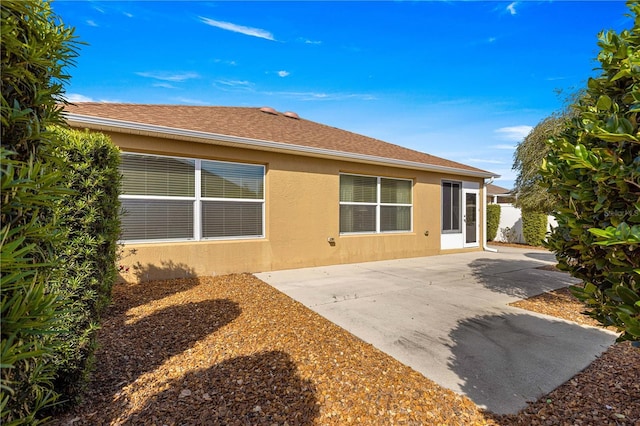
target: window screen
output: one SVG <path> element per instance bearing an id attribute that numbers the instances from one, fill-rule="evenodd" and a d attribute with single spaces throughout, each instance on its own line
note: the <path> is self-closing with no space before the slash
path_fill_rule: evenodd
<path id="1" fill-rule="evenodd" d="M 461 232 L 461 213 L 460 209 L 461 203 L 461 182 L 448 182 L 446 181 L 442 183 L 442 228 L 443 232 L 448 232 L 452 233 Z"/>

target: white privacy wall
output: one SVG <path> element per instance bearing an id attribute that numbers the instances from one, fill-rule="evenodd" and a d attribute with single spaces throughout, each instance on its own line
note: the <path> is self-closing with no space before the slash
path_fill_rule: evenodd
<path id="1" fill-rule="evenodd" d="M 521 210 L 518 208 L 510 204 L 498 204 L 501 206 L 500 219 L 498 230 L 495 241 L 509 242 L 509 238 L 511 238 L 511 242 L 521 243 L 525 243 L 525 242 L 522 232 L 522 227 Z M 557 224 L 553 216 L 548 216 L 548 229 Z"/>

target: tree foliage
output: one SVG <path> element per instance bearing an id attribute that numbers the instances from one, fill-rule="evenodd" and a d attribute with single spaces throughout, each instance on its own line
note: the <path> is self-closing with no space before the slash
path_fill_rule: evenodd
<path id="1" fill-rule="evenodd" d="M 57 395 L 51 390 L 56 368 L 50 361 L 52 354 L 59 342 L 56 336 L 60 326 L 59 318 L 66 313 L 66 308 L 58 294 L 48 288 L 48 282 L 53 276 L 62 234 L 58 219 L 53 212 L 54 203 L 67 192 L 56 160 L 47 154 L 53 138 L 48 126 L 61 122 L 61 108 L 58 103 L 63 92 L 63 84 L 69 77 L 64 71 L 76 55 L 73 30 L 63 25 L 45 1 L 4 0 L 0 3 L 1 21 L 1 124 L 0 171 L 2 195 L 0 239 L 2 268 L 0 281 L 1 299 L 1 344 L 0 419 L 3 425 L 38 423 L 38 414 L 45 407 L 55 402 Z"/>
<path id="2" fill-rule="evenodd" d="M 541 183 L 542 177 L 540 173 L 540 167 L 543 160 L 549 151 L 548 140 L 560 133 L 568 117 L 566 113 L 549 116 L 536 125 L 533 129 L 517 147 L 514 156 L 513 170 L 518 171 L 514 186 L 514 191 L 517 195 L 514 205 L 524 210 L 545 213 L 552 212 L 554 205 L 554 198 Z"/>
<path id="3" fill-rule="evenodd" d="M 616 327 L 622 333 L 619 340 L 640 341 L 640 135 L 638 125 L 638 114 L 640 110 L 640 2 L 628 2 L 635 23 L 631 30 L 601 32 L 598 36 L 600 49 L 598 56 L 602 71 L 599 77 L 589 79 L 587 90 L 575 106 L 576 116 L 565 124 L 562 132 L 549 143 L 549 153 L 542 166 L 545 187 L 556 199 L 555 217 L 558 223 L 548 240 L 548 247 L 556 253 L 560 267 L 584 281 L 584 288 L 573 287 L 574 294 L 587 304 L 589 314 L 603 325 Z"/>

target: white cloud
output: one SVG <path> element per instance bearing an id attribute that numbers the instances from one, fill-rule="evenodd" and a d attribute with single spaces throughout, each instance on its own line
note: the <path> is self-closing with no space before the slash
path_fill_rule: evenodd
<path id="1" fill-rule="evenodd" d="M 286 77 L 290 75 L 291 74 L 287 71 L 283 70 L 280 71 L 279 70 L 277 74 L 281 77 Z"/>
<path id="2" fill-rule="evenodd" d="M 236 66 L 237 64 L 237 62 L 233 60 L 227 60 L 217 59 L 213 59 L 213 62 L 216 63 L 220 63 L 225 65 Z"/>
<path id="3" fill-rule="evenodd" d="M 268 31 L 262 29 L 243 26 L 227 22 L 220 21 L 214 20 L 204 17 L 199 17 L 202 22 L 208 25 L 219 28 L 221 29 L 239 33 L 246 35 L 265 39 L 275 41 L 273 34 Z"/>
<path id="4" fill-rule="evenodd" d="M 494 43 L 497 39 L 496 37 L 491 37 L 486 40 L 490 43 Z"/>
<path id="5" fill-rule="evenodd" d="M 74 93 L 70 93 L 63 96 L 67 101 L 71 103 L 89 102 L 112 103 L 118 103 L 122 101 L 113 99 L 97 99 L 87 96 L 80 94 Z"/>
<path id="6" fill-rule="evenodd" d="M 515 7 L 517 4 L 517 2 L 511 2 L 506 8 L 510 13 L 512 15 L 516 15 L 517 13 Z"/>
<path id="7" fill-rule="evenodd" d="M 368 94 L 346 93 L 335 93 L 313 92 L 269 92 L 265 94 L 272 95 L 284 96 L 286 97 L 295 98 L 302 101 L 310 101 L 314 100 L 327 101 L 345 100 L 349 99 L 370 100 L 376 100 L 375 96 Z"/>
<path id="8" fill-rule="evenodd" d="M 91 20 L 87 20 L 86 23 L 88 25 L 92 27 L 98 27 L 98 25 L 95 21 Z"/>
<path id="9" fill-rule="evenodd" d="M 216 82 L 215 83 L 220 85 L 232 87 L 249 87 L 253 85 L 251 82 L 244 80 L 216 80 Z"/>
<path id="10" fill-rule="evenodd" d="M 502 150 L 513 150 L 517 147 L 515 145 L 499 144 L 495 145 L 490 146 L 490 148 Z"/>
<path id="11" fill-rule="evenodd" d="M 79 102 L 97 102 L 93 98 L 80 94 L 70 93 L 65 95 L 65 97 L 67 101 L 72 103 Z"/>
<path id="12" fill-rule="evenodd" d="M 317 41 L 306 39 L 304 39 L 304 43 L 306 44 L 319 45 L 323 43 L 321 41 Z"/>
<path id="13" fill-rule="evenodd" d="M 488 159 L 472 158 L 464 160 L 467 163 L 471 163 L 478 164 L 476 163 L 496 164 L 505 164 L 505 162 L 504 161 Z"/>
<path id="14" fill-rule="evenodd" d="M 179 103 L 190 105 L 208 105 L 208 102 L 203 101 L 199 99 L 191 98 L 180 97 L 176 98 L 173 98 L 173 100 Z"/>
<path id="15" fill-rule="evenodd" d="M 134 15 L 130 13 L 126 12 L 123 12 L 124 15 L 129 18 L 133 18 Z"/>
<path id="16" fill-rule="evenodd" d="M 142 77 L 164 81 L 181 82 L 189 79 L 200 78 L 199 74 L 192 72 L 173 73 L 163 72 L 136 72 L 136 74 Z"/>
<path id="17" fill-rule="evenodd" d="M 176 87 L 168 83 L 162 82 L 158 82 L 160 83 L 155 83 L 151 86 L 156 87 L 158 87 L 170 89 L 176 89 Z"/>
<path id="18" fill-rule="evenodd" d="M 520 125 L 516 126 L 503 127 L 495 130 L 496 133 L 500 134 L 502 139 L 515 142 L 519 142 L 523 140 L 531 131 L 534 127 L 527 125 Z"/>

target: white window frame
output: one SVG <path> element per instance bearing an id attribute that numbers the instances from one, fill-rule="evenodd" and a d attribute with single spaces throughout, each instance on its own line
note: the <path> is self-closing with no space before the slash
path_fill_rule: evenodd
<path id="1" fill-rule="evenodd" d="M 377 176 L 352 173 L 340 173 L 339 176 L 358 176 L 376 178 L 376 203 L 362 202 L 347 202 L 339 201 L 339 205 L 351 205 L 356 206 L 360 205 L 365 206 L 375 206 L 376 222 L 376 227 L 375 231 L 349 232 L 339 232 L 340 235 L 363 235 L 386 234 L 411 233 L 413 232 L 413 202 L 414 198 L 413 189 L 413 179 L 389 177 L 385 176 Z M 410 230 L 385 231 L 381 231 L 381 206 L 406 207 L 410 207 Z M 381 203 L 381 180 L 383 179 L 406 181 L 410 182 L 411 186 L 411 198 L 412 202 L 410 204 L 404 203 Z"/>
<path id="2" fill-rule="evenodd" d="M 183 160 L 193 160 L 195 164 L 194 170 L 195 176 L 194 180 L 195 192 L 195 196 L 160 196 L 134 195 L 120 194 L 119 199 L 146 200 L 185 201 L 193 201 L 194 205 L 193 212 L 193 225 L 194 233 L 192 238 L 160 239 L 119 240 L 119 243 L 128 244 L 198 241 L 223 240 L 265 239 L 265 213 L 266 187 L 265 183 L 266 173 L 266 165 L 205 159 L 186 157 L 140 153 L 123 151 L 122 154 L 153 157 L 171 158 Z M 260 235 L 253 236 L 213 237 L 202 237 L 202 201 L 242 202 L 261 203 L 262 207 L 262 227 Z M 254 166 L 262 168 L 262 174 L 263 178 L 262 183 L 262 199 L 258 199 L 206 197 L 202 197 L 201 179 L 202 161 Z"/>

